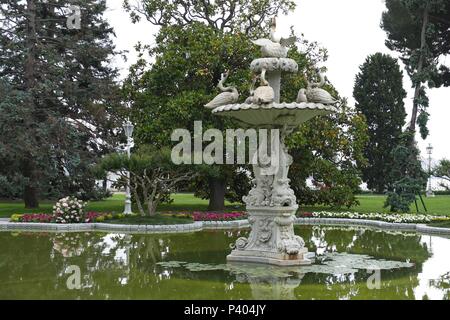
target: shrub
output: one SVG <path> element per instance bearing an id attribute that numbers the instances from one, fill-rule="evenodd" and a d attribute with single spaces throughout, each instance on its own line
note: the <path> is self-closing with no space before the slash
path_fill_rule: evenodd
<path id="1" fill-rule="evenodd" d="M 53 208 L 54 219 L 56 223 L 80 223 L 84 221 L 84 212 L 83 210 L 86 205 L 86 203 L 74 197 L 68 197 L 60 199 Z"/>
<path id="2" fill-rule="evenodd" d="M 23 214 L 13 214 L 10 218 L 10 222 L 21 222 L 21 217 L 22 219 Z"/>

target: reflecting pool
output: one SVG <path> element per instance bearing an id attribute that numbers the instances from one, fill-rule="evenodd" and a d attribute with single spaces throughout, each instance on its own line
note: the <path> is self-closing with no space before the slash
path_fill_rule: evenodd
<path id="1" fill-rule="evenodd" d="M 195 233 L 175 234 L 158 234 L 68 233 L 0 232 L 0 299 L 450 299 L 450 239 L 413 233 L 384 231 L 358 227 L 298 226 L 295 233 L 304 238 L 307 247 L 317 255 L 313 266 L 283 267 L 264 266 L 253 264 L 226 264 L 226 256 L 230 251 L 229 245 L 238 238 L 247 235 L 248 230 L 203 231 Z"/>

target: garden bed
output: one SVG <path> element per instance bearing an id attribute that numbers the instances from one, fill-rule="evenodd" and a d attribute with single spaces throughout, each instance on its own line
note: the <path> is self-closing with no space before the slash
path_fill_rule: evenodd
<path id="1" fill-rule="evenodd" d="M 430 223 L 449 223 L 450 226 L 450 217 L 444 216 L 438 216 L 418 214 L 395 214 L 373 213 L 342 212 L 334 212 L 322 211 L 320 212 L 299 212 L 297 215 L 298 218 L 341 218 L 346 219 L 367 220 L 371 220 L 387 222 L 392 223 L 412 223 L 416 224 L 423 223 L 427 224 Z"/>
<path id="2" fill-rule="evenodd" d="M 246 212 L 206 212 L 196 211 L 194 212 L 165 212 L 158 214 L 155 216 L 143 216 L 136 214 L 126 215 L 122 213 L 117 214 L 113 213 L 89 212 L 83 214 L 77 223 L 105 223 L 129 225 L 163 225 L 186 224 L 201 221 L 225 221 L 244 220 L 248 218 Z M 10 222 L 39 223 L 52 223 L 59 224 L 64 223 L 59 220 L 55 219 L 55 216 L 51 214 L 41 213 L 32 213 L 30 214 L 15 214 L 11 216 Z"/>

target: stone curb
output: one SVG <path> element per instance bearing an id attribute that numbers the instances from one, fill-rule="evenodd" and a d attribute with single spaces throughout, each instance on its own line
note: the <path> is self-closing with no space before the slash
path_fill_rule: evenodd
<path id="1" fill-rule="evenodd" d="M 360 226 L 373 227 L 381 229 L 387 229 L 403 231 L 410 231 L 417 232 L 425 234 L 429 234 L 450 235 L 450 228 L 445 228 L 431 227 L 423 224 L 405 223 L 392 223 L 381 221 L 374 220 L 356 219 L 334 218 L 296 218 L 294 224 L 299 225 L 345 225 Z"/>
<path id="2" fill-rule="evenodd" d="M 0 223 L 0 231 L 39 231 L 62 232 L 99 231 L 133 233 L 178 233 L 193 232 L 205 230 L 230 229 L 238 229 L 251 227 L 248 220 L 235 220 L 231 221 L 200 221 L 189 224 L 165 225 L 126 225 L 102 223 L 80 224 L 63 224 L 41 223 L 24 223 L 6 222 Z M 294 225 L 347 225 L 373 227 L 381 229 L 386 229 L 417 232 L 425 234 L 450 235 L 450 228 L 440 228 L 427 226 L 422 224 L 402 223 L 392 223 L 373 220 L 334 218 L 295 218 Z"/>

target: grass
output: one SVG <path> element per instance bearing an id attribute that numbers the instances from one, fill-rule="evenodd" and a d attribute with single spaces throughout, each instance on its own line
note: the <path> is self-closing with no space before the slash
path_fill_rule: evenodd
<path id="1" fill-rule="evenodd" d="M 334 209 L 332 208 L 320 206 L 308 207 L 301 207 L 301 211 L 333 211 L 338 212 L 347 211 L 365 213 L 370 213 L 374 212 L 383 213 L 389 213 L 388 208 L 383 208 L 386 197 L 382 195 L 360 195 L 356 197 L 359 201 L 360 205 L 349 208 Z M 429 214 L 434 215 L 450 215 L 450 195 L 442 195 L 431 198 L 427 198 L 423 197 L 424 202 Z M 420 201 L 418 200 L 419 209 L 420 213 L 425 213 Z M 415 213 L 416 209 L 414 204 L 411 205 L 411 213 Z"/>
<path id="2" fill-rule="evenodd" d="M 344 208 L 339 210 L 327 207 L 315 206 L 317 207 L 301 207 L 301 211 L 352 211 L 364 213 L 373 212 L 388 212 L 383 206 L 385 200 L 385 196 L 375 195 L 362 195 L 357 197 L 361 204 L 350 209 Z M 196 198 L 191 194 L 173 194 L 174 203 L 161 205 L 158 209 L 159 212 L 172 211 L 207 211 L 208 201 Z M 54 202 L 45 201 L 41 202 L 41 208 L 32 210 L 26 209 L 21 201 L 0 201 L 0 217 L 9 217 L 13 214 L 18 213 L 51 213 Z M 86 209 L 88 211 L 119 213 L 123 211 L 124 201 L 124 194 L 115 194 L 114 196 L 104 201 L 94 201 L 89 203 Z M 429 214 L 438 215 L 450 215 L 450 195 L 443 195 L 432 198 L 424 198 Z M 239 210 L 245 209 L 237 204 L 226 203 L 226 211 Z M 415 213 L 415 205 L 410 209 Z M 423 208 L 419 207 L 423 213 Z M 137 212 L 136 208 L 132 209 Z"/>
<path id="3" fill-rule="evenodd" d="M 207 210 L 208 204 L 208 200 L 199 199 L 190 194 L 174 194 L 172 197 L 174 201 L 170 204 L 163 204 L 158 207 L 158 212 L 175 211 L 203 211 Z M 0 201 L 0 218 L 9 218 L 12 214 L 35 213 L 51 213 L 53 209 L 54 201 L 41 201 L 39 209 L 25 209 L 22 201 Z M 85 210 L 87 211 L 119 213 L 123 212 L 124 206 L 124 194 L 116 194 L 109 198 L 103 201 L 93 201 L 89 202 Z M 226 201 L 226 211 L 240 210 L 244 209 L 240 204 L 232 204 Z M 133 212 L 138 212 L 137 208 L 133 207 Z"/>

